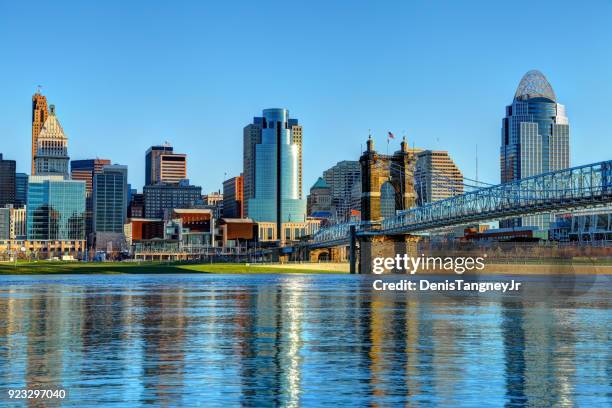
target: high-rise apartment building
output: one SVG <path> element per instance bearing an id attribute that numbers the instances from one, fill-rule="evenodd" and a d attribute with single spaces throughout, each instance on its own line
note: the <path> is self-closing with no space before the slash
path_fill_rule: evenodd
<path id="1" fill-rule="evenodd" d="M 35 170 L 34 174 L 42 176 L 47 175 L 59 175 L 68 178 L 69 157 L 68 156 L 68 141 L 60 124 L 55 112 L 55 106 L 51 104 L 49 114 L 37 138 L 37 143 L 36 154 L 34 158 Z"/>
<path id="2" fill-rule="evenodd" d="M 331 190 L 332 202 L 332 206 L 337 222 L 342 222 L 349 221 L 351 210 L 360 210 L 361 192 L 361 169 L 359 161 L 341 161 L 329 169 L 323 172 L 323 178 Z M 353 199 L 354 195 L 357 199 Z"/>
<path id="3" fill-rule="evenodd" d="M 38 141 L 38 137 L 49 115 L 47 101 L 45 96 L 41 94 L 39 89 L 32 97 L 32 134 L 31 157 L 31 172 L 34 176 L 36 171 L 35 164 L 35 158 L 37 155 Z"/>
<path id="4" fill-rule="evenodd" d="M 30 176 L 28 187 L 27 216 L 27 240 L 78 241 L 85 240 L 85 185 L 84 181 L 68 180 L 56 175 L 57 176 Z"/>
<path id="5" fill-rule="evenodd" d="M 248 209 L 250 218 L 256 221 L 275 222 L 278 231 L 282 231 L 282 223 L 295 222 L 306 222 L 306 202 L 302 197 L 300 189 L 299 155 L 301 147 L 294 143 L 293 129 L 298 125 L 297 120 L 290 120 L 288 109 L 265 109 L 263 113 L 261 135 L 261 143 L 254 145 L 255 178 L 255 186 L 254 197 L 249 199 Z"/>
<path id="6" fill-rule="evenodd" d="M 223 209 L 222 213 L 224 218 L 244 218 L 244 214 L 243 205 L 244 201 L 243 184 L 243 175 L 231 178 L 223 182 Z"/>
<path id="7" fill-rule="evenodd" d="M 417 205 L 422 205 L 457 195 L 463 194 L 464 190 L 462 173 L 450 157 L 447 151 L 424 150 L 417 153 L 417 159 L 414 176 L 414 184 L 417 195 Z"/>
<path id="8" fill-rule="evenodd" d="M 16 173 L 15 182 L 15 207 L 24 207 L 27 202 L 28 175 L 24 173 Z"/>
<path id="9" fill-rule="evenodd" d="M 187 179 L 187 159 L 186 154 L 173 153 L 173 146 L 166 144 L 158 146 L 152 146 L 147 150 L 145 158 L 145 185 L 150 185 L 159 183 L 178 184 L 182 180 Z"/>
<path id="10" fill-rule="evenodd" d="M 9 204 L 14 205 L 16 200 L 15 194 L 16 186 L 16 162 L 13 160 L 7 160 L 3 159 L 3 156 L 0 152 L 0 207 L 3 207 Z"/>
<path id="11" fill-rule="evenodd" d="M 101 232 L 114 233 L 123 233 L 124 224 L 126 223 L 128 186 L 127 179 L 128 170 L 127 166 L 117 165 L 107 165 L 98 173 L 94 175 L 93 182 L 93 202 L 94 218 L 93 229 L 96 234 Z"/>
<path id="12" fill-rule="evenodd" d="M 514 96 L 512 104 L 506 107 L 506 115 L 502 122 L 500 161 L 502 183 L 525 178 L 539 174 L 570 167 L 569 146 L 569 123 L 564 106 L 558 103 L 554 90 L 543 74 L 535 69 L 526 73 L 521 80 Z M 550 213 L 501 221 L 499 225 L 503 227 L 522 226 L 535 226 L 547 230 L 552 219 Z"/>
<path id="13" fill-rule="evenodd" d="M 105 166 L 110 165 L 111 161 L 107 159 L 95 158 L 97 159 L 71 160 L 71 179 L 84 181 L 86 186 L 86 235 L 89 239 L 90 234 L 94 232 L 93 225 L 93 199 L 92 195 L 93 191 L 93 182 L 95 174 L 99 174 Z"/>

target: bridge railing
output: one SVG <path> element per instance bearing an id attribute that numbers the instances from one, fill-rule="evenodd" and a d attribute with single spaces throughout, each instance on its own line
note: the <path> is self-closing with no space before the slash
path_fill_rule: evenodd
<path id="1" fill-rule="evenodd" d="M 373 224 L 370 222 L 345 222 L 347 223 L 338 224 L 318 230 L 313 236 L 313 240 L 315 243 L 330 242 L 347 240 L 350 234 L 350 227 L 355 225 L 356 231 L 360 231 L 365 229 L 371 226 Z"/>
<path id="2" fill-rule="evenodd" d="M 481 189 L 400 212 L 396 216 L 385 219 L 382 223 L 381 233 L 418 231 L 432 228 L 455 225 L 467 222 L 540 212 L 551 210 L 595 205 L 612 200 L 612 160 L 566 169 L 560 170 Z"/>

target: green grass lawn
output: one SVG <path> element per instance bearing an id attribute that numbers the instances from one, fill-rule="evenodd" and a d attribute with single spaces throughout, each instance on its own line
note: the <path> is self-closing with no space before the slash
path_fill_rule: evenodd
<path id="1" fill-rule="evenodd" d="M 231 264 L 227 263 L 217 264 L 197 264 L 175 263 L 144 262 L 140 263 L 128 262 L 87 263 L 79 262 L 58 262 L 41 261 L 32 263 L 18 262 L 16 266 L 12 263 L 0 263 L 0 275 L 19 274 L 118 274 L 122 273 L 135 274 L 158 273 L 225 273 L 229 274 L 286 273 L 342 273 L 333 271 L 319 270 L 308 270 L 293 268 L 291 266 L 270 268 L 265 265 L 247 264 Z"/>

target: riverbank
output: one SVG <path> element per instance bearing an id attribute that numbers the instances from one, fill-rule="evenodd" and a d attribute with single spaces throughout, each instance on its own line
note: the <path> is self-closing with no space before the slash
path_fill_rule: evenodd
<path id="1" fill-rule="evenodd" d="M 224 263 L 208 264 L 144 262 L 107 262 L 99 263 L 38 261 L 36 262 L 0 263 L 0 275 L 70 274 L 165 274 L 188 273 L 231 274 L 263 274 L 267 273 L 280 274 L 291 273 L 324 274 L 335 273 L 344 274 L 349 273 L 349 263 L 311 263 L 265 264 Z M 567 274 L 590 275 L 612 275 L 612 264 L 605 262 L 564 262 L 521 263 L 489 263 L 477 274 L 534 275 Z M 453 271 L 439 270 L 419 270 L 417 274 L 440 274 L 452 276 L 457 275 Z"/>
<path id="2" fill-rule="evenodd" d="M 74 262 L 59 262 L 40 261 L 36 262 L 0 263 L 0 275 L 24 275 L 47 274 L 150 274 L 195 273 L 230 274 L 297 273 L 348 273 L 348 264 L 236 264 L 228 263 L 206 264 L 174 263 L 144 262 L 104 262 L 96 263 Z"/>

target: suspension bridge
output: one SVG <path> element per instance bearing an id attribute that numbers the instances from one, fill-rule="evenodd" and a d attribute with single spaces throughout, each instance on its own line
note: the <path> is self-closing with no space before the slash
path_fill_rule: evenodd
<path id="1" fill-rule="evenodd" d="M 352 232 L 358 236 L 381 236 L 416 234 L 446 227 L 450 227 L 475 222 L 483 222 L 556 211 L 571 210 L 601 206 L 612 203 L 612 161 L 604 161 L 546 173 L 502 184 L 483 187 L 473 184 L 466 184 L 475 190 L 442 200 L 399 211 L 394 216 L 388 217 L 379 222 L 366 221 L 340 224 L 319 230 L 308 245 L 313 248 L 318 248 L 350 244 Z"/>

